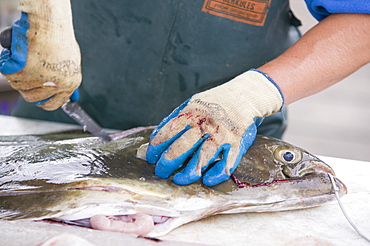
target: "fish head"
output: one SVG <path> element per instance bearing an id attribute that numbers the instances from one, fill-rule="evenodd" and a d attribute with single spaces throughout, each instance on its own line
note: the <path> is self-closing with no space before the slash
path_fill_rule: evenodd
<path id="1" fill-rule="evenodd" d="M 282 210 L 298 209 L 318 206 L 335 198 L 335 187 L 338 187 L 341 196 L 347 193 L 347 188 L 335 175 L 334 170 L 327 164 L 314 155 L 303 149 L 278 139 L 258 135 L 254 143 L 243 157 L 238 167 L 232 175 L 231 179 L 213 188 L 223 190 L 232 195 L 232 199 L 244 200 L 248 198 L 249 202 L 254 198 L 259 201 L 260 207 L 259 211 Z M 335 184 L 332 183 L 331 177 L 333 177 Z"/>
<path id="2" fill-rule="evenodd" d="M 243 181 L 252 184 L 258 184 L 271 182 L 275 180 L 298 179 L 310 174 L 327 173 L 334 175 L 334 171 L 332 168 L 317 157 L 305 150 L 278 139 L 264 136 L 258 136 L 255 141 L 255 142 L 250 148 L 245 156 L 243 157 L 242 164 L 235 173 L 244 180 Z"/>

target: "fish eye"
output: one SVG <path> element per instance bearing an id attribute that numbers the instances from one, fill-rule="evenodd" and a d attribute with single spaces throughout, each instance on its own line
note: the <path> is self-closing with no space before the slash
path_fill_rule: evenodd
<path id="1" fill-rule="evenodd" d="M 293 155 L 295 154 L 289 151 L 285 152 L 283 155 L 283 159 L 288 162 L 292 161 L 293 160 L 295 156 Z"/>
<path id="2" fill-rule="evenodd" d="M 302 159 L 302 155 L 300 151 L 295 149 L 289 148 L 285 146 L 281 146 L 275 150 L 274 153 L 275 158 L 279 161 L 285 163 L 293 164 L 297 163 Z"/>

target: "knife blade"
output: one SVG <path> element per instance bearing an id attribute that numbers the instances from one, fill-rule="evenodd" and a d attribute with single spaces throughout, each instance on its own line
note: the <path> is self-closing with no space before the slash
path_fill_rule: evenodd
<path id="1" fill-rule="evenodd" d="M 83 129 L 89 132 L 95 136 L 96 136 L 100 137 L 103 141 L 112 141 L 112 139 L 109 135 L 109 134 L 105 132 L 105 130 L 94 121 L 78 104 L 77 102 L 68 101 L 61 107 L 65 113 L 83 127 Z"/>

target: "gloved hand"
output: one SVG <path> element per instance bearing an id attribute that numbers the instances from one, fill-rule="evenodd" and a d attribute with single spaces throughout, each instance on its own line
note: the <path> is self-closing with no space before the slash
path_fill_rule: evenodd
<path id="1" fill-rule="evenodd" d="M 257 128 L 263 118 L 280 110 L 283 104 L 283 97 L 277 85 L 265 74 L 257 70 L 250 70 L 224 84 L 209 90 L 196 94 L 182 104 L 160 123 L 152 133 L 146 156 L 147 161 L 152 164 L 156 164 L 155 174 L 162 178 L 167 178 L 182 167 L 187 160 L 191 157 L 184 169 L 174 175 L 174 183 L 181 185 L 190 184 L 200 179 L 203 173 L 203 183 L 208 186 L 216 185 L 228 179 L 239 163 L 242 157 L 253 142 L 257 133 Z M 218 156 L 222 159 L 217 161 Z"/>
<path id="2" fill-rule="evenodd" d="M 79 47 L 75 39 L 72 21 L 71 5 L 69 0 L 21 0 L 18 9 L 22 12 L 20 20 L 14 23 L 12 27 L 12 39 L 10 49 L 4 49 L 1 54 L 0 61 L 0 71 L 6 78 L 11 86 L 15 89 L 19 91 L 26 101 L 34 103 L 47 110 L 55 110 L 65 103 L 81 82 L 81 57 Z"/>

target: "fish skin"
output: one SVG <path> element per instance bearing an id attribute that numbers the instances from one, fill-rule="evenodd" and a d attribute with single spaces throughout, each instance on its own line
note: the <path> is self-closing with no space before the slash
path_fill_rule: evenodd
<path id="1" fill-rule="evenodd" d="M 259 135 L 234 172 L 231 179 L 212 187 L 205 186 L 200 182 L 184 186 L 175 185 L 171 179 L 162 179 L 154 175 L 154 165 L 150 165 L 137 157 L 137 148 L 148 142 L 152 128 L 139 128 L 112 135 L 114 142 L 102 142 L 99 138 L 84 134 L 68 133 L 39 136 L 12 136 L 0 137 L 0 219 L 8 220 L 25 219 L 54 219 L 64 221 L 79 221 L 99 214 L 114 215 L 146 213 L 152 215 L 170 217 L 165 223 L 156 225 L 147 236 L 159 236 L 164 235 L 183 224 L 217 214 L 279 211 L 314 207 L 335 199 L 333 188 L 328 173 L 334 175 L 334 171 L 328 165 L 306 151 L 280 140 Z M 338 178 L 334 177 L 341 195 L 346 194 L 346 187 Z M 294 161 L 287 162 L 282 158 L 287 151 L 294 154 Z"/>

